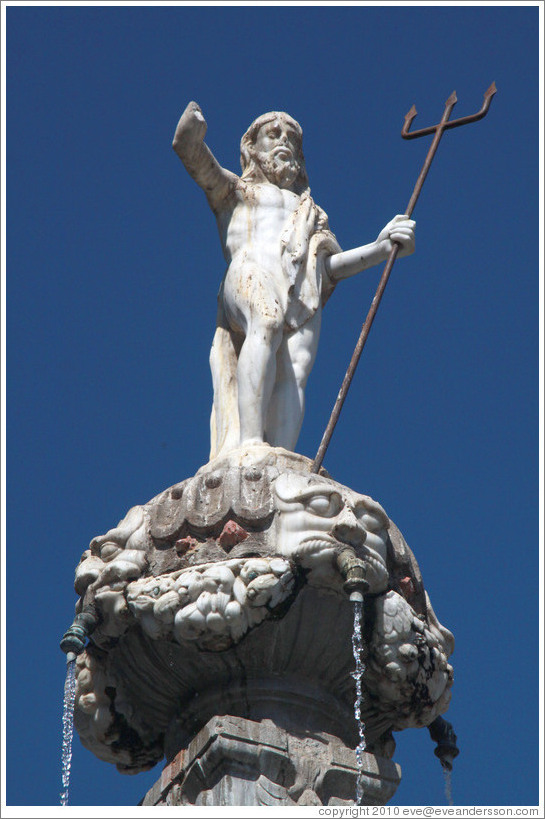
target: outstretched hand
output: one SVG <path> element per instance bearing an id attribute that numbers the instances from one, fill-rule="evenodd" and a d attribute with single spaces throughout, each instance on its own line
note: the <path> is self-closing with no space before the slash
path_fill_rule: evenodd
<path id="1" fill-rule="evenodd" d="M 390 246 L 384 248 L 389 255 L 394 243 L 397 243 L 400 247 L 398 258 L 412 254 L 415 249 L 415 240 L 414 229 L 416 224 L 414 220 L 410 219 L 405 215 L 396 215 L 382 230 L 377 238 L 377 243 L 386 243 Z"/>

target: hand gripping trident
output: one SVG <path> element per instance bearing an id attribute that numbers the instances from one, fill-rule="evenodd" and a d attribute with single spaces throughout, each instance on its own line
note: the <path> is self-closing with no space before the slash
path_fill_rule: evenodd
<path id="1" fill-rule="evenodd" d="M 413 139 L 434 133 L 434 137 L 406 210 L 405 214 L 410 217 L 416 204 L 433 159 L 444 131 L 482 119 L 486 115 L 493 97 L 497 90 L 494 81 L 485 93 L 482 108 L 475 114 L 449 121 L 449 117 L 457 101 L 456 92 L 452 93 L 446 102 L 443 116 L 437 125 L 410 132 L 409 128 L 417 113 L 414 104 L 405 117 L 405 121 L 401 133 L 404 139 Z M 316 456 L 311 468 L 311 472 L 318 473 L 328 446 L 357 366 L 399 250 L 399 245 L 395 243 L 389 255 L 376 292 L 353 354 Z"/>

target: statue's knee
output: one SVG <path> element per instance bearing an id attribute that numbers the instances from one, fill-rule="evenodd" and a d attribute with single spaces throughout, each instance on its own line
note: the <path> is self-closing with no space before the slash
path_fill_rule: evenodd
<path id="1" fill-rule="evenodd" d="M 295 380 L 298 386 L 304 387 L 312 368 L 313 361 L 313 357 L 310 352 L 305 350 L 297 354 L 292 361 L 292 367 Z"/>
<path id="2" fill-rule="evenodd" d="M 260 318 L 259 322 L 253 322 L 248 330 L 247 337 L 254 339 L 259 343 L 264 343 L 271 347 L 276 348 L 280 345 L 283 335 L 283 323 L 274 316 L 265 316 Z"/>

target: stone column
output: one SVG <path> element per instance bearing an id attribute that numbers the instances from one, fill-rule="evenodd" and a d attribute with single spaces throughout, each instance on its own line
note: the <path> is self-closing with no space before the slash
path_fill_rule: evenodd
<path id="1" fill-rule="evenodd" d="M 180 751 L 164 769 L 162 775 L 140 803 L 144 806 L 174 806 L 178 805 L 223 806 L 350 805 L 354 804 L 357 772 L 355 753 L 337 737 L 329 734 L 299 734 L 277 726 L 269 719 L 254 721 L 238 717 L 213 717 L 184 750 Z M 363 805 L 384 805 L 393 797 L 401 778 L 400 767 L 390 760 L 366 752 L 363 756 Z"/>

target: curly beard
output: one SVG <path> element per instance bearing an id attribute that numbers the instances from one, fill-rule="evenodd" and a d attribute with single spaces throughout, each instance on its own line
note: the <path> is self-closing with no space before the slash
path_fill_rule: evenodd
<path id="1" fill-rule="evenodd" d="M 300 165 L 296 158 L 292 156 L 288 159 L 284 159 L 274 155 L 274 152 L 255 152 L 255 158 L 260 168 L 268 181 L 281 188 L 290 188 L 297 178 L 300 172 Z"/>

